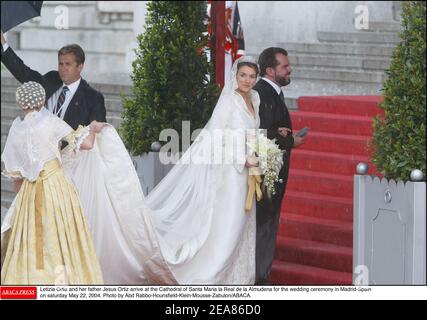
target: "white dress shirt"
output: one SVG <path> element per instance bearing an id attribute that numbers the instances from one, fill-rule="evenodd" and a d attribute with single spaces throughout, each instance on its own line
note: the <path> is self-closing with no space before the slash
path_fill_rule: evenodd
<path id="1" fill-rule="evenodd" d="M 269 83 L 275 90 L 276 91 L 279 96 L 281 92 L 281 87 L 269 79 L 264 77 L 262 77 L 262 79 Z"/>
<path id="2" fill-rule="evenodd" d="M 59 116 L 62 120 L 63 119 L 70 102 L 74 95 L 77 90 L 81 80 L 81 78 L 78 79 L 78 80 L 68 85 L 63 84 L 48 100 L 47 103 L 47 109 L 51 111 L 53 113 L 59 97 L 61 93 L 64 86 L 67 86 L 69 90 L 66 93 L 65 101 L 64 102 L 59 111 Z"/>

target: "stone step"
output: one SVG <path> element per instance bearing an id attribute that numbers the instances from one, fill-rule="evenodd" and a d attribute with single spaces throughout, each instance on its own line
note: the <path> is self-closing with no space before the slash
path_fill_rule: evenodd
<path id="1" fill-rule="evenodd" d="M 107 112 L 107 113 L 114 114 L 121 114 L 121 113 L 123 110 L 123 105 L 121 100 L 117 99 L 105 99 L 105 105 Z"/>
<path id="2" fill-rule="evenodd" d="M 2 175 L 1 178 L 1 187 L 2 193 L 4 192 L 5 191 L 10 193 L 14 193 L 14 188 L 12 180 L 11 180 L 7 178 Z M 2 195 L 2 199 L 3 198 L 3 194 Z"/>
<path id="3" fill-rule="evenodd" d="M 3 221 L 13 200 L 15 195 L 8 192 L 2 192 L 1 207 L 1 224 L 3 224 Z"/>
<path id="4" fill-rule="evenodd" d="M 122 84 L 126 82 L 125 81 L 121 81 L 117 79 L 119 75 L 108 74 L 110 75 L 104 75 L 98 76 L 97 74 L 96 78 L 100 78 L 104 77 L 105 80 L 102 82 L 99 81 L 102 79 L 94 79 L 94 76 L 90 82 L 89 82 L 92 87 L 101 92 L 105 95 L 112 95 L 120 97 L 121 94 L 124 94 L 126 96 L 132 96 L 132 88 L 133 86 L 129 79 L 127 82 L 130 82 L 127 84 Z M 108 79 L 116 81 L 116 83 L 107 83 Z"/>
<path id="5" fill-rule="evenodd" d="M 369 25 L 367 30 L 363 29 L 360 31 L 375 31 L 379 32 L 383 31 L 390 32 L 394 32 L 396 33 L 401 31 L 402 29 L 401 23 L 396 21 L 369 21 Z"/>
<path id="6" fill-rule="evenodd" d="M 385 76 L 385 72 L 373 71 L 347 70 L 337 69 L 327 68 L 329 69 L 321 68 L 314 68 L 298 67 L 293 70 L 291 77 L 295 79 L 323 80 L 350 82 L 375 83 L 383 83 Z"/>
<path id="7" fill-rule="evenodd" d="M 317 79 L 292 79 L 291 84 L 284 89 L 285 97 L 289 94 L 293 96 L 304 96 L 347 95 L 380 95 L 382 94 L 381 90 L 383 87 L 382 83 L 368 83 L 344 81 L 337 81 Z"/>
<path id="8" fill-rule="evenodd" d="M 1 218 L 3 219 L 7 212 L 7 208 L 8 210 L 10 206 L 13 201 L 15 193 L 6 192 L 2 190 L 1 204 L 2 210 L 2 216 Z M 4 214 L 3 212 L 4 210 Z M 3 223 L 3 220 L 2 221 Z"/>
<path id="9" fill-rule="evenodd" d="M 2 134 L 1 137 L 1 152 L 3 152 L 4 147 L 7 137 L 7 135 L 6 134 Z M 3 162 L 1 162 L 2 170 L 3 168 Z"/>
<path id="10" fill-rule="evenodd" d="M 15 197 L 16 196 L 16 192 L 15 194 L 14 190 L 9 191 L 5 190 L 2 189 L 2 200 L 6 200 L 11 203 Z M 12 187 L 13 190 L 13 184 L 11 180 L 7 183 Z"/>
<path id="11" fill-rule="evenodd" d="M 395 47 L 395 44 L 383 44 L 379 45 L 367 44 L 366 43 L 355 45 L 347 43 L 329 43 L 325 42 L 323 43 L 278 43 L 277 45 L 286 49 L 290 55 L 300 53 L 318 55 L 316 54 L 337 55 L 355 55 L 359 57 L 368 56 L 373 56 L 390 57 Z M 260 47 L 250 51 L 258 55 L 264 48 Z"/>
<path id="12" fill-rule="evenodd" d="M 3 67 L 1 71 L 1 84 L 2 92 L 4 87 L 10 87 L 8 86 L 16 87 L 20 84 L 6 68 L 7 67 Z"/>
<path id="13" fill-rule="evenodd" d="M 1 90 L 1 102 L 3 107 L 3 104 L 14 105 L 17 107 L 16 102 L 16 88 L 11 87 L 5 88 L 2 87 Z"/>
<path id="14" fill-rule="evenodd" d="M 333 42 L 356 43 L 363 43 L 388 44 L 398 44 L 401 40 L 398 35 L 394 32 L 339 32 L 333 32 L 317 31 L 318 40 L 321 42 Z"/>
<path id="15" fill-rule="evenodd" d="M 12 123 L 13 122 L 2 118 L 1 121 L 1 133 L 2 135 L 6 135 L 10 132 L 9 131 Z"/>
<path id="16" fill-rule="evenodd" d="M 3 120 L 5 120 L 14 121 L 12 120 L 19 116 L 22 117 L 24 116 L 24 113 L 22 109 L 17 106 L 10 103 L 2 102 L 1 107 L 1 119 Z"/>
<path id="17" fill-rule="evenodd" d="M 347 55 L 337 55 L 333 56 L 327 55 L 299 54 L 297 55 L 290 55 L 289 60 L 294 69 L 299 66 L 306 67 L 335 68 L 342 68 L 348 70 L 356 69 L 369 71 L 372 70 L 384 70 L 389 68 L 390 59 L 382 57 L 362 57 L 360 58 L 350 57 Z"/>
<path id="18" fill-rule="evenodd" d="M 7 137 L 7 135 L 6 134 L 2 134 L 1 137 L 1 152 L 3 152 Z M 1 167 L 3 171 L 4 168 L 3 161 L 2 163 L 1 161 Z"/>

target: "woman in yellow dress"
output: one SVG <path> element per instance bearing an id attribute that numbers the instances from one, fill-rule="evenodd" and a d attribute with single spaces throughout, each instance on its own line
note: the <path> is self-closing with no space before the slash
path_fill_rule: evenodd
<path id="1" fill-rule="evenodd" d="M 3 174 L 13 179 L 18 192 L 4 220 L 1 230 L 2 236 L 1 247 L 2 253 L 1 284 L 20 285 L 88 285 L 103 284 L 102 274 L 94 248 L 90 232 L 82 210 L 78 194 L 72 182 L 64 174 L 62 166 L 59 146 L 62 140 L 67 141 L 70 152 L 76 152 L 80 149 L 90 149 L 97 131 L 101 130 L 102 124 L 94 122 L 88 127 L 81 127 L 75 131 L 67 124 L 44 108 L 45 92 L 40 84 L 28 81 L 18 88 L 16 95 L 18 105 L 25 110 L 25 119 L 16 118 L 12 125 L 1 157 L 4 164 Z"/>

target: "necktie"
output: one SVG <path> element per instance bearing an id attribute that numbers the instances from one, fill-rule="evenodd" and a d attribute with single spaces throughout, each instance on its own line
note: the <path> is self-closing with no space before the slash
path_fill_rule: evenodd
<path id="1" fill-rule="evenodd" d="M 66 92 L 70 90 L 69 89 L 67 86 L 64 86 L 62 89 L 61 93 L 57 101 L 57 103 L 54 110 L 54 114 L 60 117 L 61 109 L 62 106 L 65 100 L 66 96 Z"/>
<path id="2" fill-rule="evenodd" d="M 279 95 L 280 98 L 283 103 L 285 103 L 285 100 L 284 95 L 282 90 Z"/>

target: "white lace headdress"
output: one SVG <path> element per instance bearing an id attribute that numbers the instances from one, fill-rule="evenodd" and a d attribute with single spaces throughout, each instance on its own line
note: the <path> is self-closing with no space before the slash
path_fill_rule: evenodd
<path id="1" fill-rule="evenodd" d="M 37 82 L 30 81 L 26 82 L 19 87 L 16 92 L 16 101 L 22 109 L 30 109 L 37 108 L 37 109 L 41 107 L 45 104 L 45 100 L 46 96 L 44 88 Z"/>
<path id="2" fill-rule="evenodd" d="M 233 64 L 232 68 L 229 73 L 227 79 L 225 79 L 225 83 L 224 87 L 222 91 L 222 94 L 227 94 L 237 89 L 238 86 L 236 77 L 239 65 L 244 62 L 251 63 L 257 66 L 259 72 L 259 67 L 259 66 L 255 58 L 251 56 L 243 56 L 239 58 L 233 63 Z M 257 82 L 259 79 L 259 73 L 258 71 L 257 74 Z"/>

